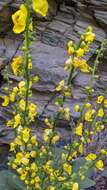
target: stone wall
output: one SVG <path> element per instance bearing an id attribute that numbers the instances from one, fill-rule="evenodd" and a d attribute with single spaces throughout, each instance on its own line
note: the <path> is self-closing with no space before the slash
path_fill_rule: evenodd
<path id="1" fill-rule="evenodd" d="M 56 34 L 57 32 L 57 36 L 53 42 L 58 41 L 59 39 L 59 43 L 66 44 L 67 39 L 74 39 L 74 42 L 78 40 L 79 36 L 85 29 L 88 25 L 92 25 L 94 28 L 96 35 L 96 42 L 94 45 L 92 52 L 95 48 L 99 46 L 99 42 L 102 42 L 103 39 L 107 37 L 107 0 L 48 0 L 49 2 L 49 11 L 48 16 L 44 19 L 46 20 L 42 19 L 39 15 L 34 15 L 34 19 L 38 26 L 39 37 L 40 36 L 42 32 L 42 35 L 45 40 L 45 36 L 50 37 L 50 35 L 54 33 Z M 0 34 L 4 34 L 5 35 L 7 31 L 12 29 L 11 26 L 11 15 L 19 5 L 19 4 L 24 1 L 20 0 L 4 0 L 6 1 L 0 0 Z M 105 66 L 104 69 L 102 66 L 102 70 L 105 70 Z M 38 24 L 37 22 L 38 19 Z"/>

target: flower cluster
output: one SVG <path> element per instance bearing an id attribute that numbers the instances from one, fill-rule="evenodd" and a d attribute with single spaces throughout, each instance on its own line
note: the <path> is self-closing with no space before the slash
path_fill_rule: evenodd
<path id="1" fill-rule="evenodd" d="M 83 59 L 85 53 L 88 52 L 89 52 L 90 49 L 89 48 L 90 44 L 94 41 L 95 37 L 95 33 L 94 35 L 92 27 L 88 27 L 85 33 L 81 36 L 80 41 L 77 45 L 74 45 L 72 41 L 69 41 L 67 45 L 68 53 L 69 57 L 65 63 L 64 70 L 66 71 L 70 69 L 72 68 L 70 67 L 74 67 L 75 69 L 79 69 L 81 71 L 86 73 L 90 72 L 90 68 L 85 59 Z"/>
<path id="2" fill-rule="evenodd" d="M 28 11 L 29 11 L 26 6 L 27 2 L 26 3 L 21 5 L 19 10 L 15 13 L 12 16 L 12 18 L 14 25 L 13 29 L 14 33 L 19 34 L 24 31 L 25 31 L 27 22 Z M 35 12 L 40 14 L 42 16 L 46 16 L 48 9 L 48 4 L 47 0 L 41 0 L 43 1 L 39 0 L 40 1 L 36 0 L 32 0 L 32 7 Z M 29 29 L 33 30 L 32 29 L 32 24 L 30 21 L 29 25 Z M 28 3 L 29 6 L 30 2 L 30 0 Z"/>
<path id="3" fill-rule="evenodd" d="M 23 181 L 27 190 L 65 190 L 78 190 L 83 189 L 80 184 L 86 184 L 86 180 L 89 179 L 88 172 L 94 168 L 98 169 L 100 171 L 104 171 L 104 157 L 107 156 L 107 151 L 103 146 L 98 147 L 98 150 L 91 150 L 91 142 L 98 142 L 97 136 L 105 130 L 107 121 L 107 99 L 102 95 L 98 96 L 94 105 L 89 101 L 89 97 L 87 96 L 82 105 L 76 104 L 74 107 L 74 111 L 79 114 L 78 120 L 74 123 L 72 116 L 70 107 L 65 106 L 64 103 L 67 97 L 72 98 L 72 79 L 74 72 L 76 69 L 80 72 L 91 72 L 92 69 L 84 58 L 85 53 L 89 51 L 89 48 L 95 37 L 92 27 L 89 26 L 85 32 L 81 37 L 79 42 L 76 46 L 72 41 L 68 41 L 67 48 L 68 58 L 64 66 L 64 70 L 69 72 L 67 80 L 61 80 L 56 87 L 57 94 L 61 93 L 54 102 L 57 107 L 57 111 L 53 116 L 45 118 L 44 121 L 45 128 L 42 137 L 43 141 L 41 143 L 36 135 L 32 134 L 32 130 L 30 128 L 31 123 L 35 121 L 37 114 L 37 105 L 33 103 L 30 99 L 32 95 L 32 84 L 39 81 L 39 76 L 32 77 L 30 72 L 32 68 L 31 49 L 30 45 L 31 43 L 31 37 L 33 37 L 33 30 L 31 13 L 32 9 L 42 16 L 46 16 L 48 9 L 48 4 L 47 0 L 25 0 L 25 3 L 21 5 L 18 11 L 11 16 L 14 24 L 13 31 L 18 34 L 24 31 L 24 43 L 22 48 L 23 54 L 14 58 L 11 64 L 11 68 L 15 76 L 20 76 L 21 79 L 17 85 L 12 88 L 10 93 L 2 97 L 4 101 L 3 100 L 2 106 L 12 105 L 14 110 L 12 118 L 6 122 L 6 126 L 12 128 L 15 133 L 15 138 L 10 144 L 9 167 L 17 172 L 21 181 Z M 61 138 L 57 128 L 59 119 L 62 119 L 67 122 L 71 128 L 71 132 L 72 140 L 61 149 L 59 149 L 59 145 Z"/>

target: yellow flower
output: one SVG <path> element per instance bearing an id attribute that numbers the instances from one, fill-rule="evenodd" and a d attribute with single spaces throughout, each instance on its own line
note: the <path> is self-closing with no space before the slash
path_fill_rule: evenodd
<path id="1" fill-rule="evenodd" d="M 78 149 L 79 153 L 83 154 L 82 153 L 84 152 L 84 148 L 83 144 L 80 144 Z"/>
<path id="2" fill-rule="evenodd" d="M 15 128 L 19 125 L 21 124 L 21 117 L 18 113 L 14 118 L 14 128 Z"/>
<path id="3" fill-rule="evenodd" d="M 44 132 L 44 140 L 46 138 L 48 141 L 48 137 L 52 134 L 52 129 L 45 129 Z"/>
<path id="4" fill-rule="evenodd" d="M 29 110 L 28 114 L 31 120 L 34 121 L 34 118 L 37 114 L 37 105 L 36 105 L 32 103 L 31 102 L 29 106 Z"/>
<path id="5" fill-rule="evenodd" d="M 16 157 L 14 161 L 16 164 L 21 164 L 21 161 L 23 157 L 23 153 L 22 152 L 18 152 L 16 155 Z"/>
<path id="6" fill-rule="evenodd" d="M 26 174 L 22 174 L 20 177 L 20 180 L 25 181 L 26 177 Z"/>
<path id="7" fill-rule="evenodd" d="M 104 170 L 104 165 L 102 160 L 100 160 L 96 162 L 96 168 L 102 171 Z"/>
<path id="8" fill-rule="evenodd" d="M 73 55 L 73 54 L 75 51 L 74 47 L 69 46 L 68 49 L 68 53 L 69 55 Z"/>
<path id="9" fill-rule="evenodd" d="M 15 137 L 15 144 L 21 146 L 22 146 L 23 143 L 22 143 L 21 139 L 17 137 L 16 139 Z"/>
<path id="10" fill-rule="evenodd" d="M 100 95 L 102 96 L 98 96 L 97 101 L 98 104 L 101 104 L 103 102 L 104 98 L 104 96 Z"/>
<path id="11" fill-rule="evenodd" d="M 34 10 L 37 14 L 38 12 L 41 16 L 45 17 L 48 11 L 48 4 L 47 0 L 32 0 L 33 11 Z"/>
<path id="12" fill-rule="evenodd" d="M 36 163 L 33 162 L 31 165 L 30 169 L 31 167 L 31 171 L 32 170 L 36 172 L 38 171 L 38 167 L 37 167 Z"/>
<path id="13" fill-rule="evenodd" d="M 17 95 L 13 92 L 11 93 L 10 94 L 10 101 L 13 102 L 15 101 L 15 96 Z"/>
<path id="14" fill-rule="evenodd" d="M 36 157 L 36 151 L 31 151 L 30 154 L 31 157 L 34 158 Z"/>
<path id="15" fill-rule="evenodd" d="M 20 81 L 18 85 L 19 89 L 19 93 L 20 95 L 24 95 L 24 94 L 26 90 L 26 85 L 25 81 Z"/>
<path id="16" fill-rule="evenodd" d="M 75 56 L 72 63 L 75 68 L 78 68 L 80 64 L 81 61 L 76 57 Z"/>
<path id="17" fill-rule="evenodd" d="M 73 46 L 73 41 L 69 41 L 67 45 L 68 53 L 70 55 L 72 55 L 75 51 L 74 46 L 73 48 L 74 44 Z"/>
<path id="18" fill-rule="evenodd" d="M 12 169 L 16 169 L 17 167 L 17 165 L 13 163 L 12 164 Z"/>
<path id="19" fill-rule="evenodd" d="M 38 176 L 35 177 L 35 182 L 37 183 L 41 181 L 40 177 Z"/>
<path id="20" fill-rule="evenodd" d="M 27 143 L 30 137 L 30 129 L 26 127 L 26 129 L 25 127 L 22 133 L 23 133 L 23 139 L 25 143 Z"/>
<path id="21" fill-rule="evenodd" d="M 30 182 L 31 186 L 32 185 L 36 182 L 35 181 L 33 178 Z"/>
<path id="22" fill-rule="evenodd" d="M 90 108 L 85 114 L 85 120 L 88 121 L 92 121 L 92 116 L 95 112 L 96 111 Z"/>
<path id="23" fill-rule="evenodd" d="M 20 56 L 16 56 L 18 57 L 13 58 L 12 65 L 11 63 L 12 70 L 15 76 L 17 76 L 20 71 L 20 67 L 22 63 L 22 57 Z"/>
<path id="24" fill-rule="evenodd" d="M 33 78 L 33 82 L 35 82 L 36 83 L 40 81 L 40 77 L 38 76 L 34 76 Z"/>
<path id="25" fill-rule="evenodd" d="M 23 173 L 23 169 L 22 168 L 18 168 L 17 171 L 20 175 Z"/>
<path id="26" fill-rule="evenodd" d="M 52 143 L 54 144 L 58 142 L 60 137 L 58 136 L 60 135 L 55 135 L 52 139 Z"/>
<path id="27" fill-rule="evenodd" d="M 18 88 L 17 87 L 13 87 L 13 93 L 17 94 L 16 93 L 18 92 Z"/>
<path id="28" fill-rule="evenodd" d="M 80 177 L 82 181 L 86 178 L 83 174 L 81 177 Z"/>
<path id="29" fill-rule="evenodd" d="M 25 81 L 20 81 L 18 85 L 19 89 L 24 88 L 26 84 Z"/>
<path id="30" fill-rule="evenodd" d="M 72 94 L 72 92 L 70 88 L 66 86 L 64 90 L 64 93 L 65 97 L 69 97 L 70 98 Z"/>
<path id="31" fill-rule="evenodd" d="M 11 142 L 13 143 L 10 143 L 10 151 L 15 151 L 15 147 L 16 147 L 15 143 Z"/>
<path id="32" fill-rule="evenodd" d="M 23 3 L 20 7 L 20 9 L 12 15 L 12 18 L 14 25 L 13 29 L 14 33 L 18 34 L 24 31 L 26 27 L 26 23 L 27 13 L 27 9 L 25 5 Z"/>
<path id="33" fill-rule="evenodd" d="M 73 45 L 73 41 L 71 39 L 69 42 L 68 40 L 67 47 L 72 47 Z"/>
<path id="34" fill-rule="evenodd" d="M 40 184 L 39 183 L 35 183 L 35 189 L 41 189 Z"/>
<path id="35" fill-rule="evenodd" d="M 31 177 L 35 177 L 36 176 L 36 172 L 33 171 L 31 175 Z"/>
<path id="36" fill-rule="evenodd" d="M 68 107 L 64 109 L 64 118 L 69 121 L 70 119 L 70 108 Z"/>
<path id="37" fill-rule="evenodd" d="M 75 112 L 79 112 L 80 110 L 80 105 L 77 104 L 74 106 L 74 110 Z"/>
<path id="38" fill-rule="evenodd" d="M 98 132 L 102 132 L 100 131 L 104 130 L 105 127 L 102 123 L 102 125 L 96 122 L 96 126 L 95 124 L 96 130 Z"/>
<path id="39" fill-rule="evenodd" d="M 76 52 L 77 57 L 79 58 L 83 56 L 84 54 L 84 49 L 80 48 L 79 48 Z"/>
<path id="40" fill-rule="evenodd" d="M 23 156 L 22 152 L 18 152 L 16 155 L 16 159 L 20 162 L 20 160 L 21 160 Z"/>
<path id="41" fill-rule="evenodd" d="M 90 103 L 86 103 L 85 106 L 87 108 L 91 108 L 91 104 Z"/>
<path id="42" fill-rule="evenodd" d="M 91 32 L 87 32 L 86 34 L 85 32 L 85 40 L 86 42 L 91 43 L 93 42 L 95 38 L 95 34 Z"/>
<path id="43" fill-rule="evenodd" d="M 26 153 L 25 154 L 25 158 L 30 158 L 30 153 L 28 152 Z"/>
<path id="44" fill-rule="evenodd" d="M 40 150 L 40 157 L 42 157 L 45 153 L 46 155 L 46 151 L 47 152 L 45 147 L 43 145 Z"/>
<path id="45" fill-rule="evenodd" d="M 32 144 L 35 145 L 37 143 L 37 139 L 36 136 L 32 136 L 31 139 L 30 139 Z"/>
<path id="46" fill-rule="evenodd" d="M 29 164 L 29 159 L 24 157 L 21 159 L 21 163 L 25 165 L 25 166 Z"/>
<path id="47" fill-rule="evenodd" d="M 87 43 L 84 47 L 84 51 L 87 52 L 89 52 L 90 48 L 89 50 L 89 45 Z"/>
<path id="48" fill-rule="evenodd" d="M 1 97 L 4 99 L 4 103 L 3 101 L 2 106 L 6 107 L 7 105 L 8 107 L 9 102 L 9 98 L 6 96 Z"/>
<path id="49" fill-rule="evenodd" d="M 68 174 L 70 175 L 72 172 L 72 166 L 70 164 L 66 163 L 64 163 L 63 166 L 64 171 Z"/>
<path id="50" fill-rule="evenodd" d="M 79 58 L 75 57 L 74 56 L 73 62 L 74 63 L 72 63 L 75 68 L 79 68 L 81 72 L 87 73 L 90 72 L 90 68 L 85 59 L 80 60 Z"/>
<path id="51" fill-rule="evenodd" d="M 45 134 L 44 135 L 44 140 L 45 142 L 49 142 L 49 135 Z"/>
<path id="52" fill-rule="evenodd" d="M 20 110 L 25 111 L 25 99 L 24 101 L 23 99 L 19 101 L 19 106 Z"/>
<path id="53" fill-rule="evenodd" d="M 83 130 L 83 124 L 81 122 L 75 130 L 75 134 L 79 136 L 82 136 Z"/>
<path id="54" fill-rule="evenodd" d="M 13 125 L 13 121 L 12 120 L 8 120 L 6 124 L 7 127 L 11 127 Z"/>
<path id="55" fill-rule="evenodd" d="M 79 67 L 82 72 L 86 73 L 90 72 L 90 68 L 86 61 L 87 60 L 82 59 L 84 60 L 81 60 Z"/>
<path id="56" fill-rule="evenodd" d="M 64 80 L 61 80 L 56 88 L 56 92 L 57 90 L 58 92 L 62 90 L 64 86 Z"/>
<path id="57" fill-rule="evenodd" d="M 28 65 L 28 69 L 31 70 L 32 68 L 32 62 L 29 62 Z"/>
<path id="58" fill-rule="evenodd" d="M 100 108 L 98 111 L 98 115 L 97 113 L 98 117 L 103 117 L 104 116 L 104 112 L 103 108 Z"/>
<path id="59" fill-rule="evenodd" d="M 89 154 L 84 158 L 88 161 L 92 161 L 96 160 L 97 156 L 95 155 L 97 154 L 91 153 Z"/>
<path id="60" fill-rule="evenodd" d="M 66 159 L 68 155 L 69 154 L 62 153 L 61 156 L 61 158 L 63 161 L 66 160 Z"/>
<path id="61" fill-rule="evenodd" d="M 101 149 L 100 152 L 102 155 L 107 155 L 107 153 L 105 149 Z"/>
<path id="62" fill-rule="evenodd" d="M 78 183 L 75 182 L 73 185 L 72 190 L 79 190 L 79 186 Z"/>
<path id="63" fill-rule="evenodd" d="M 49 128 L 53 128 L 53 126 L 50 122 L 48 118 L 45 118 L 44 120 L 45 126 L 46 124 Z"/>

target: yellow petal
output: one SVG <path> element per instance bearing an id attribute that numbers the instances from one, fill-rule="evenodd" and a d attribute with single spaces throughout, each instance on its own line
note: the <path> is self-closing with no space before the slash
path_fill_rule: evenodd
<path id="1" fill-rule="evenodd" d="M 14 33 L 19 34 L 25 30 L 25 25 L 21 26 L 14 25 L 13 29 Z"/>
<path id="2" fill-rule="evenodd" d="M 20 7 L 20 9 L 24 14 L 27 18 L 27 9 L 25 5 L 23 3 Z"/>
<path id="3" fill-rule="evenodd" d="M 26 26 L 27 11 L 27 9 L 23 3 L 20 7 L 21 8 L 12 15 L 12 20 L 14 24 L 14 25 L 13 29 L 14 33 L 18 34 L 24 31 Z"/>
<path id="4" fill-rule="evenodd" d="M 32 2 L 33 10 L 37 13 L 38 13 L 42 16 L 44 17 L 44 15 L 45 17 L 48 11 L 48 4 L 47 0 L 32 0 Z"/>

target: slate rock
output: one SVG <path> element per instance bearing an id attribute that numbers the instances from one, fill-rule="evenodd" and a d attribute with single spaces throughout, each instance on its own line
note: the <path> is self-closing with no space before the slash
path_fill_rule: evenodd
<path id="1" fill-rule="evenodd" d="M 96 13 L 94 13 L 96 20 L 97 18 L 97 20 L 101 25 L 106 27 L 107 25 L 107 11 L 95 10 L 94 12 Z M 106 28 L 105 29 L 107 32 Z"/>

